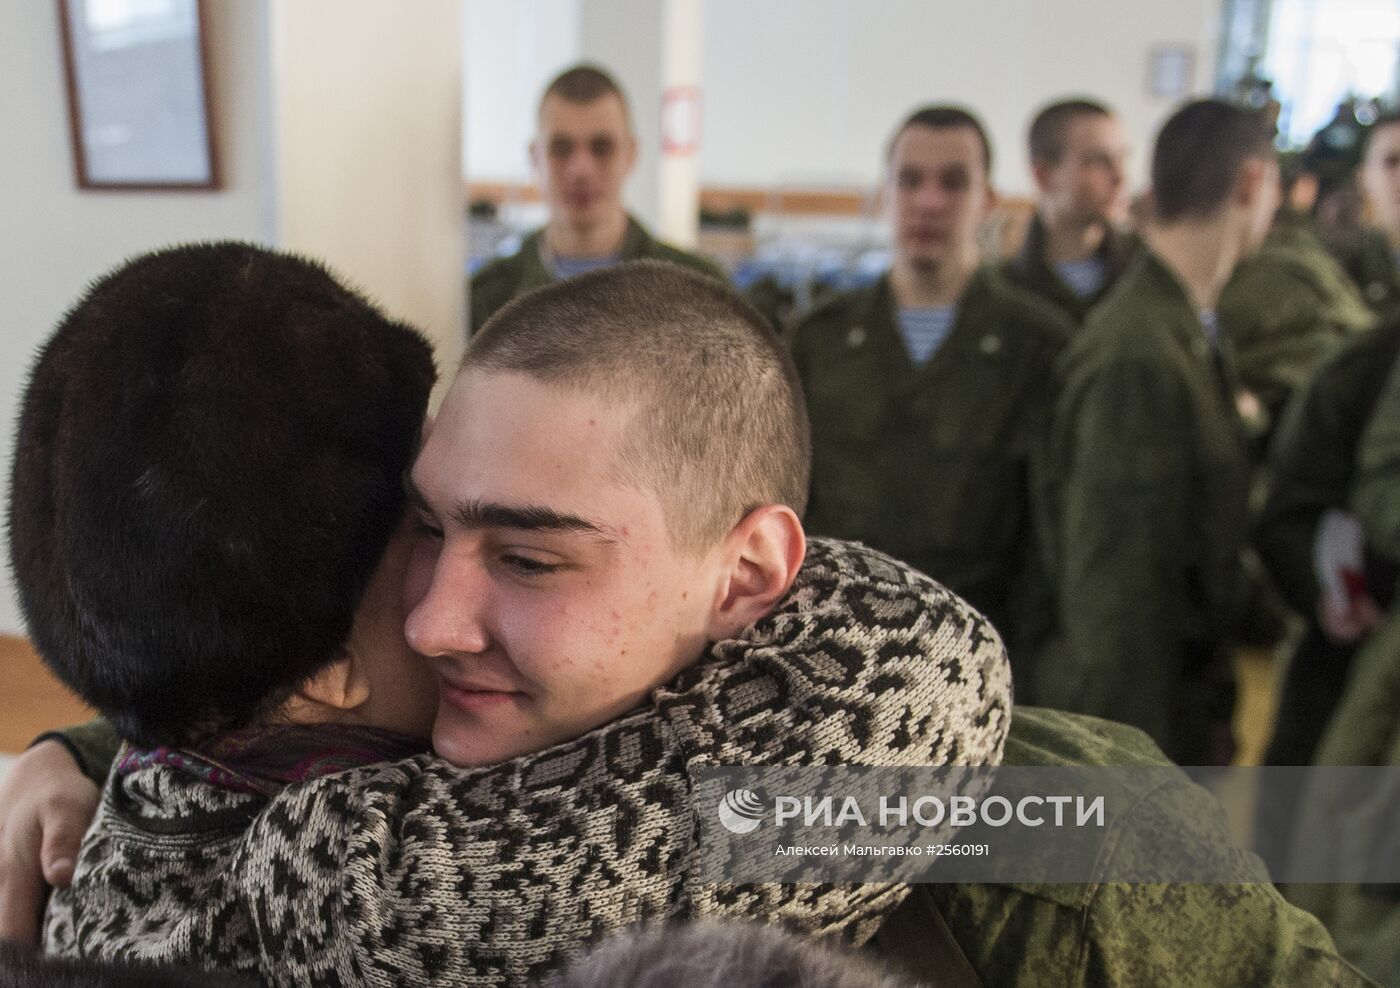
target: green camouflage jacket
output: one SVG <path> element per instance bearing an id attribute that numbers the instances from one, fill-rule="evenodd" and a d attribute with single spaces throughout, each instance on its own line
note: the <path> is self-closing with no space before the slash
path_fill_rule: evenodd
<path id="1" fill-rule="evenodd" d="M 1327 934 L 1313 917 L 1288 905 L 1267 882 L 1231 885 L 1139 885 L 1103 883 L 1085 885 L 937 884 L 915 886 L 909 898 L 882 925 L 870 949 L 932 984 L 952 988 L 1131 988 L 1153 984 L 1174 988 L 1361 987 L 1369 984 L 1338 957 Z M 1051 710 L 1017 707 L 1013 715 L 1002 764 L 1032 766 L 1167 764 L 1160 751 L 1140 732 L 1117 724 Z M 1228 837 L 1207 803 L 1199 811 L 1181 819 L 1169 829 L 1175 847 L 1196 854 L 1202 846 L 1224 847 Z M 85 770 L 103 780 L 119 745 L 110 727 L 101 721 L 65 732 L 85 753 Z M 1129 821 L 1114 819 L 1115 832 L 1129 832 Z"/>
<path id="2" fill-rule="evenodd" d="M 1347 338 L 1374 325 L 1375 317 L 1340 264 L 1328 253 L 1304 220 L 1283 216 L 1258 253 L 1238 265 L 1221 296 L 1217 309 L 1220 327 L 1233 346 L 1241 382 L 1257 395 L 1275 421 L 1293 391 L 1304 383 L 1316 366 Z"/>
<path id="3" fill-rule="evenodd" d="M 1369 983 L 1342 959 L 1317 919 L 1288 904 L 1267 881 L 1242 884 L 1130 884 L 1115 882 L 1069 885 L 921 884 L 877 934 L 874 949 L 935 985 L 999 988 L 1125 988 L 1150 985 L 1177 988 L 1230 988 L 1361 986 Z M 1002 762 L 1009 766 L 1164 765 L 1163 755 L 1143 733 L 1119 724 L 1051 710 L 1017 707 Z M 1147 851 L 1129 835 L 1142 830 L 1148 813 L 1176 807 L 1170 826 L 1152 830 L 1165 835 L 1158 852 L 1231 861 L 1229 832 L 1219 811 L 1204 793 L 1193 793 L 1184 778 L 1181 790 L 1134 806 L 1135 819 L 1109 819 L 1109 857 Z M 948 930 L 958 950 L 940 942 L 939 932 Z M 947 975 L 961 969 L 963 981 Z"/>
<path id="4" fill-rule="evenodd" d="M 1179 764 L 1209 763 L 1220 744 L 1211 745 L 1212 724 L 1228 723 L 1234 692 L 1219 644 L 1239 606 L 1241 549 L 1245 538 L 1248 479 L 1244 432 L 1236 411 L 1228 342 L 1214 349 L 1178 280 L 1145 248 L 1064 352 L 1058 367 L 1059 387 L 1050 440 L 1036 487 L 1041 525 L 1048 533 L 1049 569 L 1056 596 L 1058 628 L 1035 669 L 1035 695 L 1042 704 L 1122 721 L 1142 728 Z"/>
<path id="5" fill-rule="evenodd" d="M 1350 339 L 1320 367 L 1288 407 L 1277 428 L 1270 450 L 1268 491 L 1253 533 L 1253 542 L 1280 591 L 1295 610 L 1306 617 L 1316 613 L 1319 593 L 1314 572 L 1313 551 L 1316 527 L 1328 509 L 1347 510 L 1362 434 L 1372 416 L 1389 373 L 1400 354 L 1400 317 Z"/>
<path id="6" fill-rule="evenodd" d="M 1389 558 L 1400 560 L 1400 368 L 1393 364 L 1369 423 L 1363 432 L 1358 457 L 1357 477 L 1352 492 L 1352 506 L 1366 533 L 1368 542 Z"/>
<path id="7" fill-rule="evenodd" d="M 925 366 L 914 365 L 896 326 L 895 306 L 887 277 L 866 288 L 831 298 L 798 323 L 790 338 L 807 401 L 813 436 L 813 476 L 806 522 L 810 532 L 861 541 L 903 560 L 939 580 L 988 615 L 1005 637 L 1015 669 L 1031 653 L 1043 587 L 1029 508 L 1028 459 L 1046 408 L 1053 361 L 1072 329 L 1051 307 L 983 268 L 967 286 L 948 337 Z"/>
<path id="8" fill-rule="evenodd" d="M 1400 615 L 1395 616 L 1360 649 L 1350 671 L 1346 691 L 1317 750 L 1315 762 L 1320 765 L 1400 767 Z M 1400 985 L 1400 889 L 1395 885 L 1314 884 L 1290 886 L 1286 891 L 1289 899 L 1316 915 L 1331 932 L 1341 953 L 1382 986 Z M 1303 804 L 1305 814 L 1314 799 L 1328 799 L 1332 794 L 1313 789 L 1306 794 Z M 1349 843 L 1347 833 L 1336 833 L 1336 825 L 1327 828 L 1340 846 Z M 1364 810 L 1357 814 L 1356 825 L 1367 826 Z M 1393 814 L 1393 800 L 1385 808 Z"/>
<path id="9" fill-rule="evenodd" d="M 540 253 L 542 231 L 536 231 L 526 237 L 516 254 L 495 260 L 486 265 L 471 278 L 468 298 L 470 334 L 474 335 L 489 317 L 518 295 L 554 281 L 556 277 Z M 710 260 L 674 247 L 656 239 L 636 220 L 629 217 L 627 232 L 621 254 L 621 260 L 655 259 L 673 262 L 724 281 L 728 280 L 721 268 Z"/>
<path id="10" fill-rule="evenodd" d="M 1338 258 L 1359 289 L 1367 304 L 1383 318 L 1400 311 L 1400 264 L 1385 235 L 1379 231 L 1368 230 L 1336 249 Z"/>
<path id="11" fill-rule="evenodd" d="M 1079 297 L 1060 277 L 1045 258 L 1045 230 L 1038 213 L 1031 220 L 1021 250 L 1001 266 L 1001 273 L 1012 283 L 1035 294 L 1056 307 L 1076 325 L 1082 325 L 1090 309 L 1106 296 L 1128 265 L 1139 244 L 1135 237 L 1110 227 L 1097 252 L 1108 265 L 1109 278 L 1100 290 L 1086 297 Z"/>

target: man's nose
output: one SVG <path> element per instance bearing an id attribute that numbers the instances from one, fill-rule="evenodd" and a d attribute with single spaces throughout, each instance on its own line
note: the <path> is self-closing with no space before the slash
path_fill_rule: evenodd
<path id="1" fill-rule="evenodd" d="M 427 656 L 481 653 L 489 647 L 491 639 L 486 618 L 490 600 L 488 580 L 471 561 L 444 554 L 439 556 L 427 591 L 408 614 L 405 623 L 405 636 L 411 647 L 420 654 Z"/>
<path id="2" fill-rule="evenodd" d="M 921 182 L 915 191 L 914 200 L 917 207 L 923 210 L 934 211 L 942 208 L 946 201 L 946 195 L 941 183 L 932 181 Z"/>
<path id="3" fill-rule="evenodd" d="M 566 174 L 570 176 L 584 176 L 590 174 L 594 167 L 594 157 L 587 145 L 582 145 L 573 149 L 566 160 L 565 165 Z"/>

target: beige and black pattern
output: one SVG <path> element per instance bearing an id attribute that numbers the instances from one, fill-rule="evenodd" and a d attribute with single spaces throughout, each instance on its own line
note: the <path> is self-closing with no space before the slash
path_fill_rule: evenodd
<path id="1" fill-rule="evenodd" d="M 995 631 L 962 601 L 918 572 L 862 547 L 814 539 L 797 583 L 783 605 L 739 639 L 717 643 L 701 663 L 655 694 L 650 705 L 574 741 L 499 766 L 461 770 L 429 755 L 360 769 L 289 788 L 270 801 L 215 791 L 166 767 L 149 768 L 110 783 L 72 888 L 55 896 L 47 922 L 47 945 L 58 952 L 171 960 L 256 971 L 272 985 L 524 984 L 558 967 L 605 934 L 650 919 L 707 915 L 780 922 L 808 932 L 863 942 L 908 891 L 904 886 L 704 885 L 693 876 L 699 810 L 692 801 L 694 771 L 718 765 L 997 764 L 1010 723 L 1011 689 L 1006 654 Z"/>

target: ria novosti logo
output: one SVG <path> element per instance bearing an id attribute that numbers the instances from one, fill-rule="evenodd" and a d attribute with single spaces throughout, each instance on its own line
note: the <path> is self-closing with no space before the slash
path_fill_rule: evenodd
<path id="1" fill-rule="evenodd" d="M 750 834 L 762 824 L 763 812 L 763 803 L 759 795 L 748 789 L 740 788 L 728 792 L 718 804 L 718 816 L 723 826 L 736 835 Z"/>

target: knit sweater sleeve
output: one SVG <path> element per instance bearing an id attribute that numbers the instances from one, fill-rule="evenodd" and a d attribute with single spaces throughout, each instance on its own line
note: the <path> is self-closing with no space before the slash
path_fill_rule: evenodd
<path id="1" fill-rule="evenodd" d="M 428 756 L 331 777 L 285 791 L 255 823 L 245 883 L 253 897 L 266 976 L 274 983 L 525 984 L 562 965 L 592 941 L 640 921 L 692 915 L 799 922 L 811 931 L 860 939 L 904 897 L 905 886 L 866 886 L 814 897 L 806 886 L 754 885 L 737 897 L 695 883 L 697 808 L 692 799 L 697 769 L 721 765 L 998 763 L 1010 718 L 1010 678 L 1005 652 L 994 630 L 963 602 L 920 574 L 865 548 L 815 540 L 797 583 L 782 606 L 739 639 L 717 643 L 699 664 L 653 695 L 650 705 L 570 742 L 496 766 L 463 770 Z"/>

